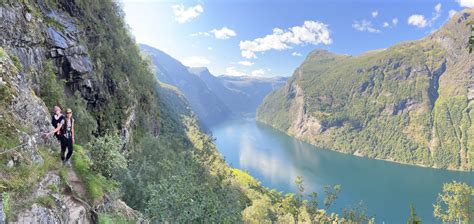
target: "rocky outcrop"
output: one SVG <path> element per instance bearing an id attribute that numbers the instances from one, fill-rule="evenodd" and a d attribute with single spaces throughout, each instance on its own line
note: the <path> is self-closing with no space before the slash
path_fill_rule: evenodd
<path id="1" fill-rule="evenodd" d="M 57 191 L 53 191 L 53 189 L 58 189 L 61 185 L 59 175 L 53 172 L 48 172 L 39 183 L 35 191 L 34 190 L 30 199 L 34 202 L 30 209 L 22 212 L 18 214 L 15 220 L 10 223 L 87 223 L 91 223 L 91 217 L 85 205 L 75 199 L 72 195 L 66 194 L 62 194 L 62 192 Z M 44 204 L 47 200 L 51 200 L 49 204 Z M 43 204 L 39 203 L 38 201 L 42 202 Z M 43 201 L 39 200 L 43 198 Z"/>
<path id="2" fill-rule="evenodd" d="M 296 138 L 303 139 L 310 142 L 322 131 L 322 127 L 319 121 L 308 113 L 303 91 L 297 84 L 293 84 L 289 95 L 294 95 L 293 102 L 289 110 L 293 112 L 294 117 L 293 122 L 288 131 L 289 134 L 295 136 Z"/>

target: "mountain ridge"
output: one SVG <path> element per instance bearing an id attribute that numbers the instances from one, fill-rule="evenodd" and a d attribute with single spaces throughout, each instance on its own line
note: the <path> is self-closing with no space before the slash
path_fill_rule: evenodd
<path id="1" fill-rule="evenodd" d="M 466 23 L 472 19 L 473 9 L 466 9 L 457 14 L 440 29 L 420 40 L 404 42 L 380 51 L 368 52 L 355 56 L 340 55 L 321 50 L 312 51 L 297 69 L 283 88 L 269 95 L 258 109 L 257 120 L 266 123 L 291 135 L 315 145 L 361 156 L 423 166 L 461 170 L 472 170 L 474 162 L 474 139 L 469 139 L 473 132 L 473 116 L 470 112 L 474 80 L 472 74 L 474 63 L 465 46 L 469 35 Z"/>

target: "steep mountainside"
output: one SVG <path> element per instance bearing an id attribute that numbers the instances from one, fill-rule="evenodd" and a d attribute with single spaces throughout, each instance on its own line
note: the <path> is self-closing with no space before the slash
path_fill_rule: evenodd
<path id="1" fill-rule="evenodd" d="M 335 214 L 329 214 L 323 209 L 303 203 L 293 194 L 285 195 L 265 188 L 246 173 L 230 168 L 219 154 L 211 137 L 202 132 L 192 111 L 185 98 L 176 87 L 157 82 L 149 64 L 142 58 L 138 48 L 130 37 L 123 21 L 123 13 L 117 3 L 110 0 L 96 1 L 74 0 L 22 1 L 2 0 L 0 7 L 0 223 L 107 223 L 144 223 L 150 222 L 169 223 L 249 223 L 276 222 L 287 223 L 295 219 L 318 222 L 344 221 Z M 55 104 L 72 108 L 75 120 L 76 140 L 71 166 L 60 163 L 58 142 L 53 138 L 45 138 L 43 133 L 52 130 L 49 112 Z"/>
<path id="2" fill-rule="evenodd" d="M 286 78 L 282 77 L 267 78 L 261 77 L 249 77 L 215 76 L 210 73 L 207 68 L 188 68 L 189 72 L 196 75 L 204 81 L 210 90 L 222 100 L 233 113 L 240 114 L 254 114 L 265 96 L 272 91 L 284 85 Z"/>
<path id="3" fill-rule="evenodd" d="M 158 80 L 165 83 L 175 86 L 185 95 L 191 106 L 196 113 L 200 121 L 206 126 L 208 126 L 221 121 L 230 116 L 231 112 L 221 99 L 212 92 L 200 78 L 188 72 L 187 68 L 178 61 L 165 53 L 159 50 L 149 46 L 141 44 L 140 47 L 142 51 L 151 58 L 151 61 L 155 67 Z"/>
<path id="4" fill-rule="evenodd" d="M 420 40 L 402 43 L 384 50 L 369 52 L 358 56 L 338 55 L 322 50 L 316 50 L 309 54 L 304 62 L 294 73 L 284 87 L 268 96 L 257 111 L 257 119 L 296 137 L 316 145 L 347 153 L 374 158 L 431 167 L 466 170 L 474 170 L 474 56 L 469 54 L 466 48 L 468 38 L 470 34 L 466 22 L 474 20 L 474 10 L 466 9 L 458 13 L 439 30 Z"/>

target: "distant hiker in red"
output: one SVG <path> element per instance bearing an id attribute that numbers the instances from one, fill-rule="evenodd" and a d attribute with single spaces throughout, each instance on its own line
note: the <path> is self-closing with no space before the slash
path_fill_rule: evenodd
<path id="1" fill-rule="evenodd" d="M 54 133 L 56 137 L 57 137 L 61 144 L 61 158 L 64 164 L 70 165 L 69 160 L 71 158 L 73 151 L 73 145 L 75 141 L 74 136 L 74 120 L 72 117 L 72 110 L 68 108 L 66 111 L 66 116 L 60 115 L 60 108 L 56 106 L 55 109 L 55 113 L 52 118 L 53 127 L 56 123 L 56 125 L 54 130 L 46 134 L 48 136 Z M 67 154 L 65 154 L 67 148 Z M 59 112 L 56 110 L 59 109 Z"/>

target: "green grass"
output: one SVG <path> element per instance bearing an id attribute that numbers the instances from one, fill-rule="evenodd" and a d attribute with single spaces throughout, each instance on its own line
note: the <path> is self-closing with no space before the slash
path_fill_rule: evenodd
<path id="1" fill-rule="evenodd" d="M 99 214 L 98 219 L 98 223 L 101 224 L 128 224 L 137 223 L 134 221 L 128 220 L 120 215 L 116 214 L 107 214 L 101 213 L 103 214 Z"/>
<path id="2" fill-rule="evenodd" d="M 76 172 L 86 187 L 89 198 L 92 202 L 94 202 L 103 197 L 106 191 L 110 191 L 116 188 L 114 181 L 108 181 L 102 176 L 94 172 L 91 168 L 91 162 L 89 158 L 86 154 L 86 151 L 79 145 L 74 145 L 74 153 L 72 157 L 72 163 Z"/>
<path id="3" fill-rule="evenodd" d="M 55 202 L 54 198 L 50 195 L 45 195 L 47 196 L 43 196 L 36 199 L 36 202 L 44 206 L 49 208 L 53 208 L 55 206 Z"/>

